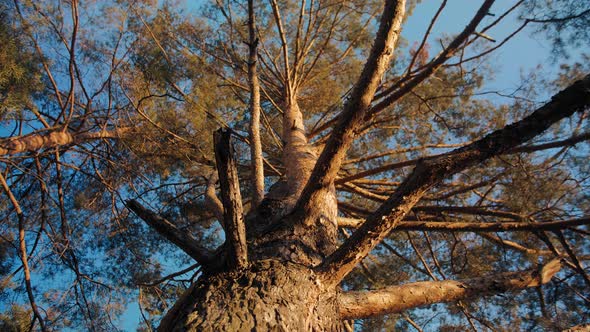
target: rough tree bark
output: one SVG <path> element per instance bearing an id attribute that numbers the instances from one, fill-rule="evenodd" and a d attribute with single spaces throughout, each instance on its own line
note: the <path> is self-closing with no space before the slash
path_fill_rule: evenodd
<path id="1" fill-rule="evenodd" d="M 248 45 L 249 49 L 248 66 L 248 77 L 250 92 L 250 100 L 249 104 L 251 116 L 249 131 L 251 151 L 251 173 L 253 182 L 252 199 L 252 206 L 255 207 L 259 205 L 264 197 L 264 177 L 263 162 L 262 147 L 260 135 L 260 115 L 261 111 L 260 104 L 260 89 L 257 71 L 257 54 L 258 50 L 257 46 L 259 41 L 256 35 L 255 18 L 253 0 L 248 0 L 248 20 L 249 40 Z"/>
<path id="2" fill-rule="evenodd" d="M 458 281 L 452 280 L 419 282 L 386 288 L 372 291 L 350 292 L 341 295 L 339 301 L 341 312 L 341 318 L 346 319 L 363 318 L 402 312 L 408 309 L 430 304 L 446 302 L 454 302 L 483 296 L 496 295 L 512 291 L 518 291 L 528 287 L 536 287 L 546 283 L 560 270 L 559 260 L 554 260 L 539 269 L 521 272 L 511 272 Z"/>
<path id="3" fill-rule="evenodd" d="M 50 148 L 76 144 L 81 144 L 88 141 L 102 139 L 114 139 L 119 138 L 130 131 L 130 128 L 120 128 L 112 131 L 88 132 L 73 133 L 59 129 L 35 132 L 27 135 L 19 136 L 0 140 L 0 156 L 5 155 L 13 155 L 30 151 L 37 151 Z"/>

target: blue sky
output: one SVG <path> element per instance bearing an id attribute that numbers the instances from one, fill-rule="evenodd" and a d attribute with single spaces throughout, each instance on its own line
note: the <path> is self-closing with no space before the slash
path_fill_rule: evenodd
<path id="1" fill-rule="evenodd" d="M 549 40 L 544 39 L 542 34 L 533 34 L 534 27 L 529 25 L 512 39 L 488 57 L 487 61 L 493 60 L 495 78 L 489 82 L 487 87 L 501 90 L 510 91 L 517 87 L 520 82 L 521 72 L 525 73 L 535 69 L 538 65 L 543 64 L 544 69 L 554 73 L 559 64 L 551 64 L 549 60 L 551 54 L 552 46 Z M 465 0 L 449 0 L 442 14 L 434 27 L 432 36 L 429 40 L 430 45 L 437 45 L 442 33 L 449 35 L 457 34 L 465 27 L 481 4 L 481 1 Z M 420 42 L 432 18 L 440 6 L 441 1 L 424 0 L 416 8 L 413 15 L 408 21 L 402 34 L 411 44 L 416 41 Z M 493 47 L 521 25 L 517 18 L 521 13 L 517 10 L 506 18 L 504 22 L 491 29 L 487 34 L 496 40 L 496 43 L 489 43 Z M 513 1 L 497 1 L 491 12 L 497 16 L 488 16 L 479 27 L 483 27 L 495 19 L 508 8 L 513 5 Z"/>

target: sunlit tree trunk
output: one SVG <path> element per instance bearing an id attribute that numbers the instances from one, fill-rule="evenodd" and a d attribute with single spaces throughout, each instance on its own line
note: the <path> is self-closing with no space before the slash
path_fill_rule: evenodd
<path id="1" fill-rule="evenodd" d="M 255 263 L 245 270 L 215 274 L 205 278 L 187 295 L 193 299 L 186 305 L 176 309 L 179 314 L 176 319 L 164 320 L 160 327 L 160 331 L 252 331 L 339 331 L 341 322 L 337 301 L 337 293 L 334 288 L 326 287 L 310 268 L 301 265 L 273 260 L 266 260 Z"/>
<path id="2" fill-rule="evenodd" d="M 34 132 L 28 135 L 18 136 L 0 140 L 0 156 L 5 155 L 13 155 L 29 151 L 37 151 L 54 147 L 60 147 L 70 145 L 81 144 L 88 141 L 103 139 L 115 139 L 120 138 L 127 133 L 130 132 L 130 128 L 121 128 L 116 130 L 92 132 L 83 132 L 75 133 L 59 129 Z"/>

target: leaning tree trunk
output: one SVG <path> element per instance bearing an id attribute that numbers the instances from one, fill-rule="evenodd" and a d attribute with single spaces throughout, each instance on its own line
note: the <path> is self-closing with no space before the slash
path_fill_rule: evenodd
<path id="1" fill-rule="evenodd" d="M 232 260 L 232 256 L 239 256 L 238 250 L 226 243 L 218 255 L 210 253 L 199 256 L 203 261 L 205 270 L 198 282 L 189 289 L 163 319 L 159 327 L 161 331 L 340 331 L 342 322 L 338 301 L 338 285 L 326 283 L 314 270 L 336 248 L 336 198 L 334 194 L 324 196 L 324 200 L 316 208 L 321 212 L 313 225 L 297 223 L 298 214 L 292 212 L 293 204 L 293 186 L 276 186 L 256 209 L 249 212 L 246 218 L 246 224 L 250 230 L 246 241 L 240 240 L 239 234 L 244 231 L 234 228 L 229 221 L 242 212 L 237 199 L 231 200 L 230 192 L 236 189 L 237 177 L 230 181 L 223 173 L 231 174 L 235 171 L 229 139 L 228 131 L 220 130 L 216 136 L 216 153 L 224 211 L 224 226 L 229 242 L 245 242 L 248 261 L 242 263 Z M 309 174 L 295 173 L 291 176 L 306 178 Z M 215 256 L 224 257 L 217 262 L 212 260 Z"/>
<path id="2" fill-rule="evenodd" d="M 312 224 L 298 222 L 301 215 L 292 212 L 295 202 L 308 178 L 316 158 L 306 141 L 302 127 L 300 110 L 295 102 L 286 107 L 285 117 L 290 126 L 285 126 L 284 137 L 286 144 L 283 158 L 292 165 L 281 182 L 269 190 L 267 197 L 254 209 L 246 215 L 247 242 L 244 231 L 238 227 L 242 214 L 236 170 L 230 139 L 231 130 L 219 130 L 215 136 L 215 148 L 222 202 L 224 207 L 223 226 L 228 240 L 217 255 L 210 253 L 195 254 L 192 247 L 183 249 L 204 265 L 205 272 L 198 282 L 190 288 L 162 320 L 159 331 L 340 331 L 342 322 L 337 301 L 338 285 L 326 283 L 312 270 L 336 249 L 337 213 L 337 203 L 333 187 L 314 208 L 316 216 Z M 180 237 L 179 243 L 185 242 L 183 233 L 167 230 L 171 242 Z M 129 205 L 137 212 L 142 208 L 133 202 Z M 164 222 L 153 216 L 151 224 Z M 233 258 L 247 256 L 247 261 L 240 261 Z M 224 257 L 216 262 L 213 257 Z"/>

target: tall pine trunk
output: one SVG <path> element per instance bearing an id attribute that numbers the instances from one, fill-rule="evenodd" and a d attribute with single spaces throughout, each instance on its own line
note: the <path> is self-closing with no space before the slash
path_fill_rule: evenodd
<path id="1" fill-rule="evenodd" d="M 337 303 L 337 293 L 335 288 L 324 285 L 313 271 L 306 266 L 277 260 L 264 260 L 253 263 L 245 270 L 216 273 L 203 277 L 198 284 L 186 294 L 191 299 L 178 311 L 179 315 L 174 321 L 161 323 L 160 330 L 187 331 L 339 331 L 341 324 Z"/>
<path id="2" fill-rule="evenodd" d="M 269 189 L 269 193 L 255 209 L 250 211 L 246 217 L 248 265 L 234 268 L 227 254 L 216 255 L 225 258 L 208 265 L 202 277 L 183 296 L 161 322 L 159 331 L 340 331 L 342 322 L 337 300 L 338 285 L 324 283 L 314 270 L 336 248 L 337 236 L 337 201 L 333 187 L 320 197 L 321 202 L 306 211 L 293 211 L 295 203 L 308 179 L 317 157 L 309 145 L 305 136 L 301 112 L 295 100 L 285 105 L 283 138 L 286 144 L 283 153 L 284 162 L 288 166 L 284 178 Z M 220 149 L 216 146 L 216 153 L 229 153 L 227 148 Z M 224 184 L 220 175 L 222 196 Z M 304 224 L 303 219 L 313 220 Z M 224 201 L 224 206 L 230 205 Z"/>

